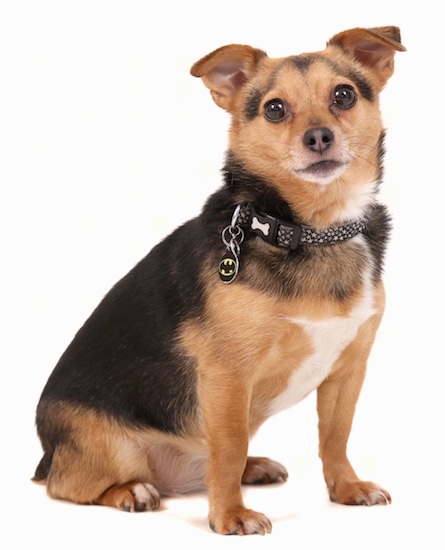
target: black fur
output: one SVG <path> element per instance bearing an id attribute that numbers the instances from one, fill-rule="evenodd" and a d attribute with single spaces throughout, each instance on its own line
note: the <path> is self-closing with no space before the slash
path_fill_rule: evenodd
<path id="1" fill-rule="evenodd" d="M 42 395 L 42 400 L 61 401 L 84 405 L 105 412 L 114 417 L 134 424 L 148 425 L 163 431 L 176 433 L 181 431 L 181 417 L 168 411 L 193 409 L 195 401 L 193 369 L 187 369 L 187 359 L 183 358 L 175 342 L 175 335 L 181 322 L 190 315 L 199 315 L 202 307 L 202 291 L 199 276 L 202 259 L 206 252 L 206 242 L 202 235 L 201 219 L 197 218 L 187 223 L 159 244 L 108 293 L 77 334 L 59 361 L 48 381 Z"/>
<path id="2" fill-rule="evenodd" d="M 255 119 L 259 112 L 259 108 L 264 95 L 264 91 L 253 88 L 250 92 L 244 107 L 244 114 L 245 118 L 249 121 Z"/>
<path id="3" fill-rule="evenodd" d="M 356 86 L 360 93 L 364 99 L 370 101 L 368 102 L 373 102 L 376 98 L 373 87 L 367 79 L 361 74 L 357 71 L 352 71 L 352 70 L 348 72 L 347 71 L 346 75 Z"/>
<path id="4" fill-rule="evenodd" d="M 313 55 L 299 55 L 294 57 L 293 57 L 288 61 L 291 62 L 302 74 L 307 73 L 307 72 L 315 59 Z"/>

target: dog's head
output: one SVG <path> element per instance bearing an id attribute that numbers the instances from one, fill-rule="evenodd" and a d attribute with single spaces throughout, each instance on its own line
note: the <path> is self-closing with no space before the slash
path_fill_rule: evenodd
<path id="1" fill-rule="evenodd" d="M 323 193 L 328 201 L 336 197 L 335 218 L 353 215 L 354 208 L 358 211 L 370 199 L 380 178 L 383 134 L 379 105 L 379 94 L 394 70 L 394 53 L 405 49 L 400 42 L 400 34 L 397 26 L 370 29 L 352 29 L 335 35 L 328 43 L 324 51 L 274 59 L 270 58 L 261 50 L 242 45 L 229 45 L 218 49 L 194 64 L 191 70 L 192 75 L 202 78 L 216 103 L 231 114 L 230 149 L 233 155 L 249 170 L 274 185 L 284 198 L 292 204 L 303 218 L 313 218 L 314 194 L 329 186 L 333 193 Z M 305 202 L 312 210 L 305 213 Z M 329 220 L 318 220 L 322 224 Z"/>

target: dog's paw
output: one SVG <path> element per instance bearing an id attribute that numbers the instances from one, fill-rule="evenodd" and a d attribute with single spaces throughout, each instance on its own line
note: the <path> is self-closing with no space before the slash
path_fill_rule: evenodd
<path id="1" fill-rule="evenodd" d="M 391 503 L 391 496 L 387 491 L 374 483 L 370 482 L 361 481 L 348 482 L 343 482 L 335 483 L 329 491 L 330 500 L 334 502 L 349 505 L 365 505 L 367 506 L 380 504 L 381 505 L 386 505 Z"/>
<path id="2" fill-rule="evenodd" d="M 264 457 L 248 457 L 246 467 L 243 474 L 242 481 L 243 484 L 267 484 L 286 481 L 288 477 L 288 473 L 284 466 L 277 462 Z"/>
<path id="3" fill-rule="evenodd" d="M 209 522 L 211 529 L 217 533 L 225 535 L 242 535 L 257 534 L 264 535 L 271 532 L 272 525 L 269 519 L 263 514 L 244 508 L 230 510 L 216 518 L 210 518 Z"/>
<path id="4" fill-rule="evenodd" d="M 103 493 L 96 503 L 104 505 L 112 506 L 124 511 L 133 512 L 156 510 L 160 504 L 160 495 L 154 486 L 148 483 L 128 483 L 123 485 L 111 487 Z"/>

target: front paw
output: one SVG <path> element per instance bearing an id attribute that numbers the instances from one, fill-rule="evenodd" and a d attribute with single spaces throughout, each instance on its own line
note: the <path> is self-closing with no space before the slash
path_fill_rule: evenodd
<path id="1" fill-rule="evenodd" d="M 330 500 L 337 503 L 349 505 L 364 505 L 368 506 L 377 504 L 386 505 L 391 503 L 391 496 L 387 491 L 374 483 L 357 480 L 358 481 L 346 481 L 333 483 L 332 487 L 328 487 Z"/>
<path id="2" fill-rule="evenodd" d="M 271 532 L 272 528 L 270 520 L 263 514 L 244 508 L 239 508 L 230 510 L 213 518 L 209 518 L 209 522 L 211 529 L 217 533 L 225 535 L 242 535 L 257 534 L 264 535 Z"/>

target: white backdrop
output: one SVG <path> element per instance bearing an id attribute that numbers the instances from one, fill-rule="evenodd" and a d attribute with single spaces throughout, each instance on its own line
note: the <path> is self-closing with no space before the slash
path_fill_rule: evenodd
<path id="1" fill-rule="evenodd" d="M 360 2 L 232 1 L 205 4 L 200 1 L 9 1 L 0 6 L 0 84 L 1 280 L 1 415 L 3 488 L 0 537 L 9 549 L 45 543 L 46 548 L 109 547 L 166 545 L 180 534 L 194 542 L 311 548 L 401 547 L 445 548 L 439 513 L 443 511 L 443 385 L 440 378 L 445 365 L 442 348 L 444 284 L 441 199 L 445 182 L 443 166 L 443 64 L 439 4 L 426 0 L 421 6 L 366 0 Z M 313 398 L 271 420 L 252 443 L 255 451 L 284 461 L 292 477 L 285 486 L 245 490 L 248 504 L 268 514 L 275 524 L 272 536 L 243 539 L 218 537 L 207 530 L 205 496 L 166 501 L 163 512 L 131 515 L 108 509 L 81 507 L 48 500 L 42 488 L 29 482 L 41 454 L 34 428 L 34 410 L 45 381 L 66 345 L 106 291 L 166 234 L 199 211 L 206 197 L 219 186 L 221 165 L 226 145 L 228 115 L 216 107 L 201 82 L 188 74 L 191 64 L 216 47 L 237 41 L 265 49 L 272 57 L 322 49 L 332 34 L 354 26 L 400 25 L 407 52 L 396 56 L 396 71 L 382 97 L 382 110 L 388 129 L 385 182 L 381 196 L 393 212 L 395 228 L 389 251 L 386 272 L 388 307 L 369 365 L 369 371 L 355 420 L 349 451 L 360 474 L 383 484 L 394 496 L 392 507 L 366 509 L 341 507 L 327 503 L 318 456 Z"/>

